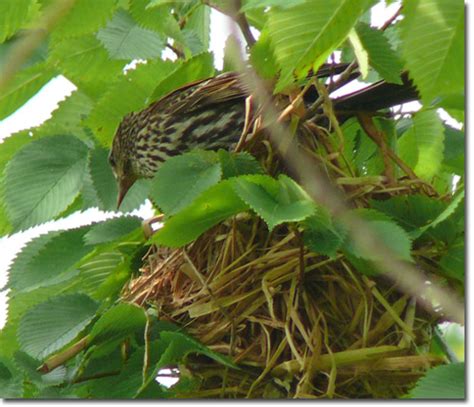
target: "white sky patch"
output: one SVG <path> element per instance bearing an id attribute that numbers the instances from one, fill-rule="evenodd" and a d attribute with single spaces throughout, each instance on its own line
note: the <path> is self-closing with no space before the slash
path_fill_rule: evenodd
<path id="1" fill-rule="evenodd" d="M 57 76 L 41 88 L 39 92 L 20 108 L 12 114 L 0 122 L 0 140 L 18 131 L 38 126 L 46 120 L 51 117 L 51 112 L 57 108 L 59 102 L 63 100 L 68 96 L 76 89 L 75 85 L 63 76 Z"/>

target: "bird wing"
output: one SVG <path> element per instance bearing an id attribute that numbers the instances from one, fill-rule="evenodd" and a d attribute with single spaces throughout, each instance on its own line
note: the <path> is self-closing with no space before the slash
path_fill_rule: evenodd
<path id="1" fill-rule="evenodd" d="M 188 112 L 208 107 L 209 105 L 218 104 L 228 101 L 241 99 L 243 101 L 249 94 L 242 85 L 238 77 L 239 75 L 234 72 L 229 72 L 218 76 L 194 82 L 186 85 L 175 90 L 162 98 L 158 101 L 152 104 L 151 108 L 159 110 L 167 109 L 174 114 Z"/>

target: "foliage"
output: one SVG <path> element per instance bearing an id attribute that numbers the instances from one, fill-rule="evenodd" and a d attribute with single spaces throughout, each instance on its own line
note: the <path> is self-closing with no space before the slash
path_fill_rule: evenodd
<path id="1" fill-rule="evenodd" d="M 191 243 L 214 226 L 243 214 L 264 221 L 269 235 L 282 227 L 300 234 L 307 250 L 325 258 L 345 257 L 360 274 L 376 278 L 379 272 L 373 265 L 381 257 L 358 246 L 342 222 L 325 207 L 315 203 L 305 190 L 288 175 L 273 173 L 250 153 L 195 151 L 167 160 L 152 181 L 138 181 L 126 196 L 117 218 L 76 229 L 46 233 L 28 242 L 9 268 L 9 307 L 7 324 L 0 332 L 0 396 L 16 398 L 172 398 L 195 388 L 184 367 L 190 355 L 198 354 L 221 365 L 230 371 L 240 369 L 231 359 L 204 346 L 180 327 L 159 320 L 153 307 L 147 310 L 120 299 L 122 287 L 139 271 L 141 259 L 152 243 L 176 249 Z M 377 128 L 385 134 L 390 147 L 420 178 L 414 179 L 397 166 L 395 176 L 414 185 L 431 185 L 435 193 L 425 194 L 414 186 L 413 193 L 395 195 L 379 181 L 386 176 L 380 150 L 355 118 L 329 130 L 324 141 L 338 152 L 331 159 L 344 169 L 338 181 L 353 196 L 381 187 L 372 199 L 357 201 L 357 205 L 371 208 L 350 211 L 365 220 L 375 238 L 384 241 L 397 259 L 429 267 L 444 284 L 464 291 L 464 131 L 444 123 L 436 110 L 441 107 L 460 121 L 464 116 L 464 4 L 447 0 L 405 0 L 402 18 L 383 31 L 366 24 L 372 0 L 243 0 L 241 12 L 261 34 L 249 51 L 249 62 L 262 77 L 275 80 L 275 93 L 284 93 L 320 67 L 334 51 L 341 51 L 344 59 L 356 54 L 366 81 L 379 77 L 395 84 L 402 83 L 400 74 L 405 71 L 419 92 L 422 108 L 417 113 L 374 119 Z M 77 88 L 42 125 L 12 135 L 0 144 L 0 234 L 6 236 L 92 207 L 114 212 L 118 188 L 106 159 L 116 127 L 127 113 L 140 110 L 180 86 L 215 75 L 213 56 L 209 51 L 211 7 L 227 12 L 225 1 L 111 0 L 78 0 L 52 30 L 47 39 L 0 93 L 0 120 L 19 109 L 56 75 L 66 76 Z M 20 39 L 54 2 L 43 0 L 4 0 L 0 2 L 0 68 L 9 63 L 8 52 L 21 44 Z M 452 364 L 431 369 L 410 394 L 414 398 L 464 397 L 463 366 Z M 148 240 L 143 236 L 140 219 L 129 214 L 149 197 L 165 217 L 164 225 Z M 179 384 L 169 389 L 154 381 L 161 368 L 182 366 Z M 163 58 L 166 47 L 176 50 L 176 60 Z"/>

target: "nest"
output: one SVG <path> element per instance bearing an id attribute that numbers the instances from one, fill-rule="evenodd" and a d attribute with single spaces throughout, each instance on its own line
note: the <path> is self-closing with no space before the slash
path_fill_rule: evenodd
<path id="1" fill-rule="evenodd" d="M 263 220 L 251 214 L 241 214 L 213 228 L 187 247 L 174 250 L 152 247 L 146 256 L 139 275 L 132 280 L 123 292 L 123 299 L 147 307 L 155 308 L 160 319 L 173 322 L 214 351 L 229 356 L 242 369 L 229 369 L 205 357 L 189 357 L 185 366 L 180 366 L 180 374 L 193 377 L 194 391 L 183 393 L 181 397 L 202 398 L 226 397 L 231 398 L 398 398 L 405 394 L 429 367 L 445 362 L 444 358 L 419 351 L 429 349 L 435 318 L 417 307 L 415 300 L 398 291 L 395 285 L 381 277 L 370 279 L 362 275 L 340 254 L 332 258 L 311 252 L 304 245 L 297 227 L 282 225 L 269 232 Z M 346 190 L 355 206 L 365 206 L 367 196 L 413 193 L 413 180 L 404 178 L 388 191 L 383 184 L 366 183 L 357 188 L 352 184 Z M 260 151 L 254 151 L 269 172 L 275 174 L 282 168 L 267 142 L 259 143 Z M 325 148 L 325 154 L 318 153 L 318 157 L 336 183 L 342 172 L 331 170 L 335 167 L 334 152 L 327 141 L 319 140 L 318 146 Z M 309 139 L 312 144 L 324 135 L 320 132 Z"/>

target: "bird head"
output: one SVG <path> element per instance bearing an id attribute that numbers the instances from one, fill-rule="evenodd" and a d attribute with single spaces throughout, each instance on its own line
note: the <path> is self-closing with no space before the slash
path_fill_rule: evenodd
<path id="1" fill-rule="evenodd" d="M 133 165 L 131 157 L 133 147 L 132 136 L 133 114 L 128 114 L 120 124 L 114 138 L 111 151 L 108 159 L 117 182 L 118 190 L 117 209 L 119 208 L 125 196 L 128 191 L 139 177 L 136 173 Z"/>

